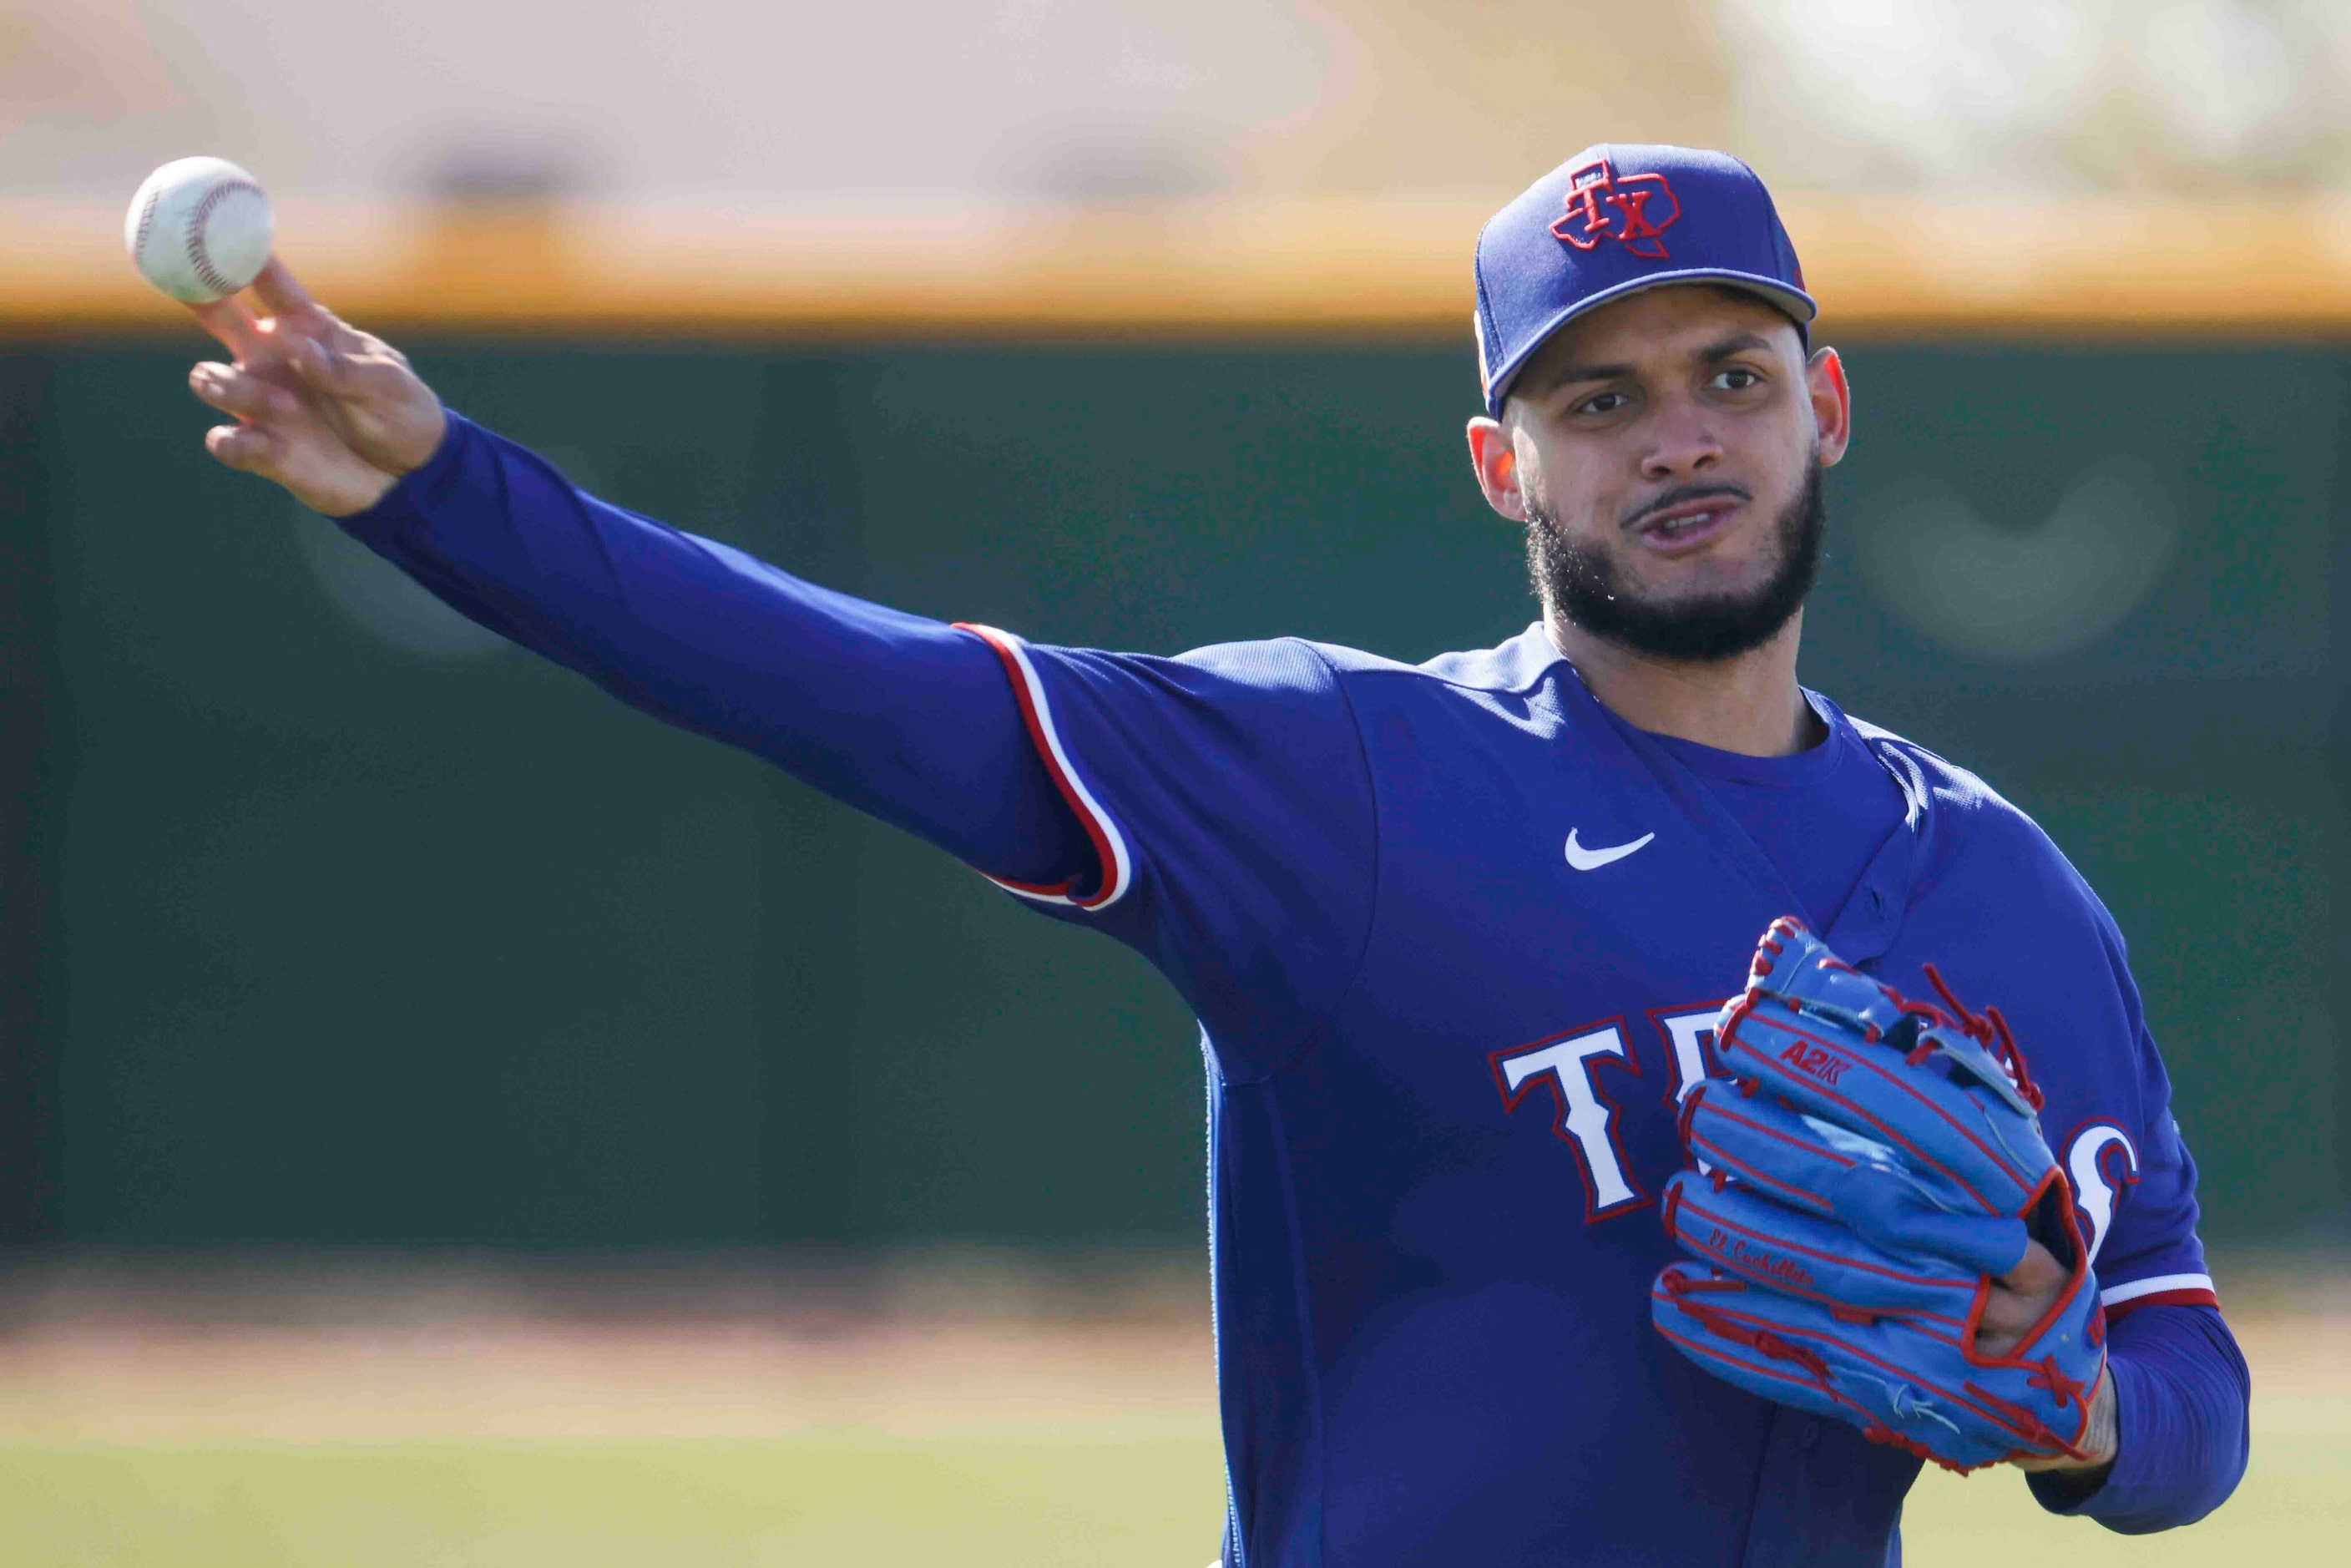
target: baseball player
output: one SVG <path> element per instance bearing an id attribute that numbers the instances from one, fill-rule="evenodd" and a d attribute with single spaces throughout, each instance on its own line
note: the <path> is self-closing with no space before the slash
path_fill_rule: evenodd
<path id="1" fill-rule="evenodd" d="M 1211 1250 L 1231 1564 L 1878 1564 L 1898 1562 L 1901 1500 L 1936 1441 L 1892 1424 L 1921 1411 L 2024 1466 L 2040 1506 L 2137 1532 L 2193 1521 L 2227 1497 L 2245 1464 L 2247 1372 L 2217 1308 L 2196 1229 L 2195 1173 L 2114 921 L 2047 837 L 1974 776 L 1798 685 L 1796 654 L 1823 526 L 1821 478 L 1852 438 L 1851 394 L 1838 355 L 1808 340 L 1815 307 L 1766 189 L 1736 159 L 1672 147 L 1598 145 L 1574 156 L 1491 218 L 1474 255 L 1483 410 L 1468 426 L 1475 476 L 1492 509 L 1523 529 L 1541 620 L 1495 647 L 1411 664 L 1287 638 L 1161 657 L 1049 646 L 862 603 L 580 492 L 540 457 L 445 410 L 396 351 L 332 317 L 275 263 L 245 304 L 196 308 L 236 358 L 192 371 L 196 395 L 235 418 L 205 437 L 219 461 L 277 481 L 463 612 L 661 717 L 747 749 L 957 856 L 1028 906 L 1133 946 L 1166 975 L 1201 1019 L 1211 1093 Z M 1720 1308 L 1738 1281 L 1689 1264 L 1661 1221 L 1660 1195 L 1736 1162 L 1704 1153 L 1771 1062 L 1793 1061 L 1824 1084 L 1869 1050 L 2016 1107 L 2034 1204 L 1983 1256 L 1964 1319 L 1918 1318 L 1969 1370 L 1939 1414 L 1927 1374 L 1879 1379 L 1898 1414 L 1861 1418 L 1802 1377 L 1836 1332 Z M 1842 1161 L 1893 1191 L 1899 1139 L 1842 1132 L 1776 1091 L 1751 1101 Z M 1775 1057 L 1724 1022 L 1725 1000 L 1743 997 L 1747 1025 L 1842 1018 Z M 1771 1195 L 1769 1157 L 1679 1208 Z M 1879 1308 L 1818 1291 L 1823 1323 L 1868 1326 Z M 1756 1276 L 1802 1295 L 1795 1251 L 1766 1251 Z M 1701 1321 L 1750 1346 L 1707 1364 L 1693 1349 Z M 2030 1387 L 2056 1416 L 2001 1427 Z M 1752 984 L 1800 936 L 1805 966 Z"/>

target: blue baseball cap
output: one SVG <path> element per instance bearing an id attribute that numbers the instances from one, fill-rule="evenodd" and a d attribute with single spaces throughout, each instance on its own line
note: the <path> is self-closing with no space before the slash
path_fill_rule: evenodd
<path id="1" fill-rule="evenodd" d="M 1817 312 L 1789 237 L 1762 182 L 1743 162 L 1720 152 L 1663 145 L 1597 144 L 1573 156 L 1491 217 L 1479 235 L 1476 252 L 1476 325 L 1486 409 L 1498 417 L 1511 382 L 1541 344 L 1567 321 L 1606 303 L 1656 286 L 1708 282 L 1751 291 L 1790 316 L 1803 334 Z"/>

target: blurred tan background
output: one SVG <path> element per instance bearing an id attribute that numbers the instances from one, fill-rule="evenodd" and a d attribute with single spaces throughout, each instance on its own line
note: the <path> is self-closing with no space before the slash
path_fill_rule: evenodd
<path id="1" fill-rule="evenodd" d="M 519 3 L 278 6 L 227 0 L 15 0 L 0 17 L 0 244 L 21 281 L 0 309 L 22 331 L 50 317 L 152 321 L 152 305 L 99 243 L 105 216 L 157 162 L 200 148 L 252 167 L 280 202 L 291 254 L 387 319 L 556 319 L 867 330 L 896 323 L 1449 329 L 1467 232 L 1531 174 L 1591 140 L 1673 140 L 1737 148 L 1776 186 L 1813 273 L 1855 323 L 2351 320 L 2351 10 L 2325 0 L 1667 0 L 1630 7 L 1532 0 L 1143 0 L 752 5 L 734 0 L 586 7 L 562 26 Z"/>
<path id="2" fill-rule="evenodd" d="M 504 0 L 282 6 L 241 0 L 13 0 L 0 22 L 0 193 L 114 199 L 163 157 L 201 146 L 263 171 L 277 193 L 395 198 L 519 186 L 599 199 L 758 203 L 846 196 L 1011 202 L 1197 193 L 1277 196 L 1510 190 L 1585 141 L 1666 139 L 1738 147 L 1779 189 L 1978 192 L 2019 199 L 2125 191 L 2167 197 L 2269 188 L 2351 190 L 2351 12 L 2326 0 L 1666 0 L 1640 6 L 1479 0 L 1438 6 L 1397 0 L 878 0 L 856 8 L 724 0 L 582 7 L 556 27 L 543 8 Z"/>

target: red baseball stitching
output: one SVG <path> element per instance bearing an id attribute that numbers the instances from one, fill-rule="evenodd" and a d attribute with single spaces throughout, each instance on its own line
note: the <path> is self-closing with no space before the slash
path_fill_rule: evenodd
<path id="1" fill-rule="evenodd" d="M 246 192 L 266 198 L 259 186 L 250 180 L 229 180 L 209 189 L 191 216 L 183 235 L 190 267 L 201 283 L 223 297 L 236 290 L 214 267 L 204 242 L 204 228 L 214 209 L 229 195 Z"/>

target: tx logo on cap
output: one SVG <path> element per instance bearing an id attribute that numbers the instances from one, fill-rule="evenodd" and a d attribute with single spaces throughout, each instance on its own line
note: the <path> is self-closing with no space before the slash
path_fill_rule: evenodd
<path id="1" fill-rule="evenodd" d="M 1669 256 L 1661 235 L 1681 217 L 1679 203 L 1665 175 L 1653 172 L 1618 176 L 1608 160 L 1603 157 L 1572 170 L 1564 200 L 1565 214 L 1552 224 L 1550 231 L 1560 240 L 1581 250 L 1591 251 L 1605 237 L 1623 243 L 1633 255 L 1654 260 Z"/>

